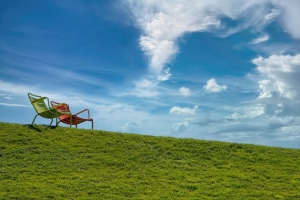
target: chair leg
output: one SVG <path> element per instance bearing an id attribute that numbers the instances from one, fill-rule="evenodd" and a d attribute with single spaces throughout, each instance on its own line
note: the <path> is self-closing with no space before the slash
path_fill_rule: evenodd
<path id="1" fill-rule="evenodd" d="M 70 116 L 70 129 L 72 125 L 72 116 Z"/>
<path id="2" fill-rule="evenodd" d="M 34 120 L 33 120 L 31 125 L 33 126 L 35 120 L 38 115 L 37 113 L 36 116 L 34 118 Z"/>
<path id="3" fill-rule="evenodd" d="M 51 120 L 50 127 L 51 127 L 53 121 L 53 117 Z"/>
<path id="4" fill-rule="evenodd" d="M 93 120 L 91 120 L 92 124 L 92 131 L 93 129 Z"/>

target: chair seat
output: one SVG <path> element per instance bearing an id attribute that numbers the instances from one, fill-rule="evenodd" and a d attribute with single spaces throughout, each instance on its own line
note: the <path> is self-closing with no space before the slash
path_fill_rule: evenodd
<path id="1" fill-rule="evenodd" d="M 63 116 L 59 116 L 60 121 L 64 123 L 69 125 L 71 121 L 71 119 L 72 117 L 72 125 L 77 125 L 83 122 L 88 121 L 92 121 L 92 119 L 90 118 L 82 118 L 75 115 L 74 116 L 73 114 L 70 119 L 70 116 L 66 115 L 61 115 Z"/>

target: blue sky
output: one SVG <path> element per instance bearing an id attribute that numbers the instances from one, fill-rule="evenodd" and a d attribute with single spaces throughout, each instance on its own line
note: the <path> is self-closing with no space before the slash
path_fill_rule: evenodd
<path id="1" fill-rule="evenodd" d="M 0 121 L 4 122 L 30 124 L 35 114 L 27 96 L 28 92 L 48 97 L 52 100 L 70 104 L 73 114 L 88 107 L 94 120 L 94 129 L 151 135 L 203 139 L 296 148 L 300 147 L 300 29 L 298 20 L 300 13 L 300 0 L 255 0 L 251 1 L 243 0 L 192 0 L 188 1 L 178 0 L 114 0 L 110 1 L 100 0 L 87 1 L 59 0 L 34 1 L 30 0 L 0 1 Z M 37 118 L 36 124 L 48 124 L 49 120 Z M 91 128 L 87 122 L 80 125 L 81 128 Z"/>

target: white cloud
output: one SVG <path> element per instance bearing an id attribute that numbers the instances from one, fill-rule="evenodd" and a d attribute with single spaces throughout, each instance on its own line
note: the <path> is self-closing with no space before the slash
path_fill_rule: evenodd
<path id="1" fill-rule="evenodd" d="M 165 81 L 170 79 L 168 78 L 170 78 L 172 74 L 170 72 L 170 68 L 165 68 L 167 69 L 163 70 L 163 74 L 159 75 L 158 78 L 159 81 Z"/>
<path id="2" fill-rule="evenodd" d="M 134 87 L 132 91 L 128 93 L 125 94 L 128 95 L 134 95 L 140 97 L 154 97 L 158 95 L 159 93 L 157 90 L 156 86 L 158 85 L 158 81 L 157 80 L 153 80 L 149 78 L 144 78 L 139 80 L 135 82 L 134 83 Z"/>
<path id="3" fill-rule="evenodd" d="M 258 44 L 266 41 L 269 40 L 269 36 L 266 34 L 264 35 L 263 35 L 257 38 L 252 40 L 250 43 L 253 44 Z"/>
<path id="4" fill-rule="evenodd" d="M 13 94 L 15 95 L 22 96 L 28 91 L 32 91 L 33 92 L 32 90 L 36 91 L 36 88 L 23 85 L 19 85 L 10 83 L 11 82 L 5 82 L 0 80 L 0 86 L 1 84 L 0 91 L 3 92 Z"/>
<path id="5" fill-rule="evenodd" d="M 195 114 L 195 113 L 198 108 L 197 104 L 193 109 L 189 108 L 190 107 L 185 107 L 181 108 L 177 106 L 174 106 L 172 109 L 171 107 L 170 114 L 186 115 Z"/>
<path id="6" fill-rule="evenodd" d="M 264 114 L 264 109 L 265 109 L 263 105 L 248 105 L 250 106 L 240 108 L 240 112 L 235 112 L 231 115 L 225 118 L 228 120 L 237 120 L 253 118 L 257 117 Z"/>
<path id="7" fill-rule="evenodd" d="M 181 96 L 185 96 L 186 97 L 191 96 L 191 92 L 189 88 L 184 87 L 180 87 L 182 88 L 178 88 L 180 89 L 178 90 Z"/>
<path id="8" fill-rule="evenodd" d="M 23 104 L 19 104 L 5 103 L 0 103 L 0 105 L 10 107 L 31 107 L 29 105 Z"/>
<path id="9" fill-rule="evenodd" d="M 258 82 L 259 86 L 259 87 L 261 90 L 260 94 L 258 98 L 268 98 L 272 97 L 277 90 L 276 86 L 269 80 L 262 80 Z"/>
<path id="10" fill-rule="evenodd" d="M 281 10 L 277 8 L 278 9 L 273 8 L 269 14 L 268 12 L 265 16 L 264 14 L 264 19 L 262 19 L 266 22 L 271 22 L 275 19 L 281 14 Z"/>
<path id="11" fill-rule="evenodd" d="M 260 56 L 252 60 L 253 63 L 257 65 L 256 69 L 260 76 L 262 80 L 258 81 L 258 85 L 260 92 L 256 102 L 262 106 L 263 106 L 263 111 L 265 115 L 275 117 L 300 117 L 300 111 L 294 108 L 300 107 L 300 79 L 299 81 L 300 73 L 300 54 L 296 55 L 271 55 L 270 57 L 264 58 Z"/>
<path id="12" fill-rule="evenodd" d="M 136 133 L 140 131 L 140 128 L 138 124 L 134 122 L 131 121 L 127 123 L 123 126 L 119 128 L 124 132 L 136 132 Z"/>
<path id="13" fill-rule="evenodd" d="M 206 85 L 204 87 L 205 91 L 208 92 L 215 93 L 223 91 L 221 90 L 226 90 L 227 88 L 227 86 L 223 85 L 222 86 L 218 85 L 215 79 L 213 78 L 209 80 L 208 80 Z"/>
<path id="14" fill-rule="evenodd" d="M 202 126 L 207 126 L 213 124 L 220 123 L 223 121 L 221 120 L 214 120 L 207 118 L 186 118 L 185 120 L 188 122 Z"/>
<path id="15" fill-rule="evenodd" d="M 140 45 L 142 50 L 146 52 L 146 53 L 150 58 L 150 70 L 159 76 L 162 71 L 163 70 L 165 65 L 171 61 L 172 56 L 173 56 L 178 52 L 177 47 L 174 43 L 173 41 L 167 40 L 161 40 L 159 41 L 148 36 L 141 36 L 140 39 Z"/>
<path id="16" fill-rule="evenodd" d="M 189 123 L 187 122 L 180 122 L 182 123 L 177 123 L 173 124 L 172 128 L 172 132 L 175 133 L 181 133 L 185 131 L 189 125 Z"/>
<path id="17" fill-rule="evenodd" d="M 270 97 L 271 92 L 274 91 L 278 93 L 282 97 L 292 100 L 300 100 L 300 78 L 299 80 L 300 74 L 300 53 L 294 56 L 290 55 L 272 55 L 268 58 L 264 58 L 260 56 L 252 60 L 253 63 L 257 65 L 257 70 L 260 74 L 269 79 L 269 81 L 262 81 L 259 83 L 262 90 L 260 97 Z"/>
<path id="18" fill-rule="evenodd" d="M 273 1 L 282 8 L 282 18 L 283 25 L 291 36 L 296 39 L 300 39 L 300 26 L 298 25 L 299 21 L 298 20 L 300 16 L 300 1 L 298 0 L 290 0 L 286 1 L 278 0 Z"/>

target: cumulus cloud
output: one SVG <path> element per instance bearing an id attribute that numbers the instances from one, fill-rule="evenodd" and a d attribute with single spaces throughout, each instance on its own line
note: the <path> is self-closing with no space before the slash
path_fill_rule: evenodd
<path id="1" fill-rule="evenodd" d="M 172 128 L 172 132 L 175 133 L 181 133 L 185 131 L 189 125 L 189 123 L 187 122 L 180 122 L 182 123 L 177 123 L 173 124 Z"/>
<path id="2" fill-rule="evenodd" d="M 174 106 L 172 109 L 171 107 L 170 114 L 187 115 L 195 114 L 195 113 L 198 108 L 197 104 L 196 106 L 195 104 L 194 108 L 185 107 L 181 108 L 177 106 Z"/>
<path id="3" fill-rule="evenodd" d="M 269 80 L 261 80 L 257 83 L 259 84 L 259 89 L 260 87 L 261 91 L 258 98 L 268 98 L 272 97 L 276 93 L 277 89 L 275 85 Z"/>
<path id="4" fill-rule="evenodd" d="M 300 116 L 300 111 L 297 109 L 300 105 L 300 79 L 299 81 L 300 73 L 300 54 L 295 55 L 272 55 L 266 58 L 259 56 L 251 61 L 256 65 L 257 65 L 256 70 L 261 75 L 262 80 L 258 81 L 258 85 L 260 92 L 256 102 L 263 106 L 265 115 L 280 117 L 287 117 L 291 116 L 296 117 Z"/>
<path id="5" fill-rule="evenodd" d="M 206 85 L 204 87 L 205 91 L 211 93 L 215 93 L 223 91 L 221 90 L 226 90 L 227 88 L 227 86 L 223 85 L 222 86 L 217 84 L 216 80 L 213 78 L 209 80 L 208 80 Z"/>
<path id="6" fill-rule="evenodd" d="M 182 88 L 178 88 L 180 89 L 178 90 L 181 96 L 185 96 L 186 97 L 191 96 L 191 92 L 189 88 L 184 87 L 180 87 Z"/>
<path id="7" fill-rule="evenodd" d="M 259 82 L 261 90 L 263 89 L 262 94 L 261 92 L 260 97 L 270 97 L 272 93 L 276 92 L 282 97 L 292 100 L 300 100 L 300 88 L 299 90 L 300 82 L 300 54 L 292 56 L 293 55 L 272 55 L 268 58 L 264 58 L 260 56 L 251 61 L 257 66 L 257 71 L 262 75 L 267 78 L 266 80 Z"/>

